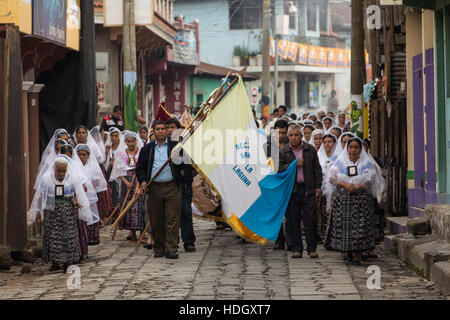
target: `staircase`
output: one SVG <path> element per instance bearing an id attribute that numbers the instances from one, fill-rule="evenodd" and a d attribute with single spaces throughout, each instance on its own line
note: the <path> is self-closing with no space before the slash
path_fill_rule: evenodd
<path id="1" fill-rule="evenodd" d="M 407 224 L 410 219 L 421 217 L 424 217 L 424 209 L 416 207 L 409 207 L 409 216 L 391 217 L 386 217 L 386 224 L 387 230 L 385 230 L 384 244 L 385 250 L 391 250 L 393 246 L 393 239 L 396 235 L 407 232 Z"/>

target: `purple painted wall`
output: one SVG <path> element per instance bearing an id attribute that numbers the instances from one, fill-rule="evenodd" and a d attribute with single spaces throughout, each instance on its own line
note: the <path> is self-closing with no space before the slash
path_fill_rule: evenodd
<path id="1" fill-rule="evenodd" d="M 424 152 L 425 148 L 424 143 L 424 128 L 423 115 L 424 111 L 423 100 L 423 75 L 422 71 L 423 65 L 422 53 L 413 57 L 412 61 L 413 69 L 413 117 L 414 139 L 414 181 L 415 188 L 413 197 L 409 198 L 409 205 L 424 208 L 425 200 L 425 194 L 424 190 L 425 186 L 425 157 Z"/>

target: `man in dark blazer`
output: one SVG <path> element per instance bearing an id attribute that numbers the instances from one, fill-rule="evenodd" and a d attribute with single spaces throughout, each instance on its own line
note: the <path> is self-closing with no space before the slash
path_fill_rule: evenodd
<path id="1" fill-rule="evenodd" d="M 143 192 L 148 192 L 147 199 L 147 208 L 150 219 L 152 236 L 154 243 L 153 248 L 155 253 L 154 256 L 156 258 L 164 256 L 170 259 L 178 259 L 178 253 L 179 233 L 182 202 L 182 194 L 181 187 L 186 180 L 192 179 L 192 177 L 187 177 L 191 172 L 191 170 L 184 170 L 186 165 L 182 164 L 178 165 L 171 161 L 167 164 L 151 185 L 147 185 L 151 179 L 164 164 L 170 156 L 174 147 L 179 143 L 168 139 L 168 135 L 167 124 L 163 121 L 159 120 L 154 123 L 154 131 L 155 141 L 149 143 L 142 148 L 140 152 L 139 159 L 136 169 L 136 175 Z"/>
<path id="2" fill-rule="evenodd" d="M 291 125 L 288 130 L 289 143 L 285 145 L 280 149 L 279 165 L 279 172 L 285 171 L 293 161 L 297 160 L 297 170 L 296 179 L 286 213 L 287 223 L 287 230 L 291 243 L 293 253 L 291 258 L 302 258 L 303 246 L 301 227 L 301 219 L 303 221 L 305 228 L 307 247 L 307 252 L 311 258 L 319 257 L 316 251 L 317 243 L 317 208 L 316 197 L 319 196 L 322 183 L 322 170 L 320 165 L 315 147 L 302 140 L 303 136 L 301 129 L 298 125 Z"/>

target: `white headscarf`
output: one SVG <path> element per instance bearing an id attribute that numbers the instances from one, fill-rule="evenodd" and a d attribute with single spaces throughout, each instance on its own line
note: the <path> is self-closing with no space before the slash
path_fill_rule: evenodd
<path id="1" fill-rule="evenodd" d="M 103 137 L 101 133 L 101 129 L 99 125 L 95 126 L 90 130 L 90 134 L 96 143 L 99 148 L 101 153 L 106 160 L 105 144 L 104 143 Z"/>
<path id="2" fill-rule="evenodd" d="M 36 191 L 38 187 L 43 176 L 51 165 L 52 165 L 54 161 L 57 156 L 55 148 L 56 148 L 55 144 L 58 140 L 59 138 L 53 140 L 53 138 L 52 137 L 53 144 L 53 148 L 52 148 L 48 151 L 49 153 L 44 160 L 44 157 L 41 159 L 45 161 L 43 163 L 42 160 L 38 170 L 38 174 L 36 176 L 35 185 L 34 183 L 34 188 Z M 60 139 L 61 140 L 65 142 L 65 144 L 68 144 L 66 140 Z"/>
<path id="3" fill-rule="evenodd" d="M 79 144 L 76 148 L 77 153 L 82 150 L 88 152 L 89 156 L 87 163 L 83 166 L 87 177 L 92 184 L 94 188 L 96 193 L 99 193 L 107 190 L 107 183 L 105 179 L 102 171 L 98 163 L 95 158 L 90 155 L 90 147 L 86 144 Z"/>
<path id="4" fill-rule="evenodd" d="M 309 143 L 309 141 L 307 141 L 305 137 L 304 130 L 306 127 L 311 128 L 312 128 L 312 132 L 314 132 L 316 130 L 314 126 L 311 124 L 305 124 L 301 129 L 302 134 L 303 136 L 302 141 Z"/>
<path id="5" fill-rule="evenodd" d="M 319 133 L 322 137 L 322 139 L 324 134 L 323 130 L 319 129 L 315 129 L 312 133 L 311 137 L 308 143 L 315 147 L 316 147 L 315 144 L 314 139 L 315 135 L 319 135 Z"/>
<path id="6" fill-rule="evenodd" d="M 76 195 L 77 201 L 82 207 L 78 209 L 79 217 L 80 219 L 88 223 L 88 225 L 98 222 L 98 212 L 97 214 L 97 218 L 91 210 L 89 200 L 84 190 L 81 182 L 77 177 L 69 161 L 65 158 L 61 156 L 57 156 L 50 167 L 43 176 L 37 189 L 30 208 L 28 218 L 29 222 L 35 222 L 37 213 L 40 213 L 43 219 L 45 219 L 44 212 L 46 210 L 55 211 L 55 184 L 64 184 L 64 196 L 68 197 Z M 67 171 L 64 180 L 61 182 L 57 182 L 55 176 L 55 167 L 56 163 L 63 163 L 67 165 Z"/>
<path id="7" fill-rule="evenodd" d="M 122 135 L 120 144 L 118 148 L 115 153 L 113 170 L 112 169 L 109 181 L 113 181 L 122 176 L 126 176 L 128 171 L 135 168 L 129 166 L 128 157 L 126 150 L 127 150 L 126 140 L 132 137 L 136 138 L 136 148 L 138 151 L 136 155 L 136 164 L 137 164 L 139 156 L 140 151 L 143 147 L 143 143 L 138 134 L 132 131 L 124 130 Z"/>
<path id="8" fill-rule="evenodd" d="M 357 136 L 354 133 L 350 132 L 344 132 L 346 133 L 342 133 L 340 137 L 338 139 L 335 151 L 333 157 L 333 161 L 336 160 L 336 159 L 344 149 L 342 146 L 342 138 L 345 136 L 350 136 L 350 138 L 355 137 Z"/>
<path id="9" fill-rule="evenodd" d="M 89 146 L 91 150 L 93 156 L 97 159 L 98 163 L 102 163 L 105 162 L 105 156 L 103 152 L 103 155 L 98 145 L 90 133 L 90 132 L 85 126 L 81 125 L 75 129 L 75 130 L 73 134 L 74 140 L 77 145 L 78 143 L 76 133 L 80 128 L 84 128 L 86 130 L 87 134 L 87 143 Z"/>
<path id="10" fill-rule="evenodd" d="M 47 160 L 47 158 L 50 156 L 54 158 L 50 160 L 53 161 L 55 157 L 56 158 L 57 155 L 55 151 L 54 144 L 57 139 L 62 135 L 65 134 L 69 137 L 69 134 L 65 129 L 61 128 L 55 130 L 53 135 L 50 141 L 42 154 L 39 169 L 44 165 Z"/>
<path id="11" fill-rule="evenodd" d="M 349 121 L 348 120 L 346 115 L 345 112 L 341 111 L 339 111 L 336 115 L 336 125 L 334 125 L 338 127 L 342 129 L 340 130 L 344 130 L 344 129 L 347 125 Z M 344 127 L 340 127 L 339 124 L 339 115 L 342 114 L 345 116 L 345 122 Z"/>
<path id="12" fill-rule="evenodd" d="M 334 129 L 336 129 L 340 130 L 342 136 L 343 132 L 344 133 L 342 128 L 338 127 L 340 126 L 335 125 L 335 126 L 330 127 L 328 131 L 327 129 L 327 133 L 332 133 L 333 128 Z"/>
<path id="13" fill-rule="evenodd" d="M 325 179 L 324 180 L 324 192 L 327 198 L 327 211 L 329 212 L 331 208 L 331 196 L 336 187 L 332 182 L 341 181 L 352 184 L 357 184 L 370 183 L 370 186 L 365 189 L 368 192 L 380 202 L 383 196 L 385 183 L 382 175 L 378 172 L 376 164 L 372 157 L 369 156 L 365 150 L 360 139 L 356 137 L 350 140 L 357 139 L 361 142 L 361 152 L 358 161 L 354 163 L 350 161 L 348 153 L 348 141 L 345 148 L 345 149 L 332 164 L 329 169 Z M 357 169 L 357 175 L 353 176 L 347 176 L 347 168 L 350 166 L 356 165 Z"/>
<path id="14" fill-rule="evenodd" d="M 322 169 L 322 172 L 325 174 L 328 169 L 328 167 L 335 152 L 337 144 L 337 140 L 336 136 L 331 133 L 327 133 L 329 134 L 324 134 L 322 138 L 322 142 L 326 137 L 332 137 L 335 143 L 331 151 L 331 155 L 329 158 L 327 155 L 324 146 L 323 141 L 321 147 L 319 148 L 318 155 L 319 161 L 321 165 Z"/>

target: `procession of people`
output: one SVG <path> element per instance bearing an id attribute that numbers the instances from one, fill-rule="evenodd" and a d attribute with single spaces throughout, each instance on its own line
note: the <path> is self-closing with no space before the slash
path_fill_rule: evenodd
<path id="1" fill-rule="evenodd" d="M 100 229 L 110 223 L 117 223 L 118 228 L 130 232 L 124 241 L 136 242 L 143 240 L 144 248 L 154 251 L 154 258 L 178 259 L 180 236 L 186 253 L 195 251 L 195 234 L 193 224 L 193 178 L 198 174 L 194 164 L 176 163 L 171 159 L 172 151 L 179 141 L 175 132 L 181 129 L 180 121 L 175 118 L 154 121 L 151 127 L 140 126 L 137 132 L 125 130 L 120 106 L 115 106 L 111 115 L 107 115 L 99 126 L 89 129 L 82 125 L 75 128 L 73 134 L 62 128 L 56 130 L 42 155 L 39 170 L 34 187 L 36 191 L 30 210 L 31 222 L 44 222 L 43 260 L 52 264 L 51 270 L 66 270 L 70 264 L 82 263 L 89 258 L 89 247 L 108 240 L 100 239 Z M 346 261 L 359 266 L 364 259 L 377 258 L 373 250 L 380 239 L 380 203 L 384 200 L 385 186 L 383 170 L 375 161 L 367 148 L 368 141 L 363 141 L 351 132 L 347 113 L 320 112 L 288 115 L 286 106 L 281 106 L 267 119 L 263 117 L 256 121 L 260 131 L 267 136 L 266 158 L 273 157 L 273 150 L 279 150 L 279 172 L 284 172 L 295 160 L 297 168 L 295 182 L 274 250 L 292 250 L 292 258 L 303 258 L 303 234 L 306 241 L 306 251 L 310 258 L 318 258 L 317 247 L 321 243 L 328 250 L 339 250 Z"/>

